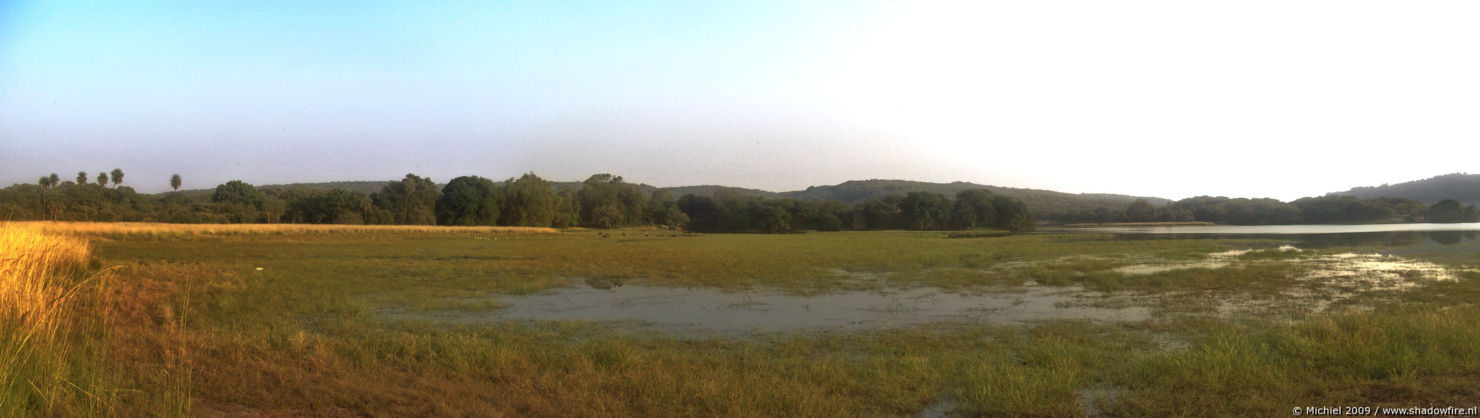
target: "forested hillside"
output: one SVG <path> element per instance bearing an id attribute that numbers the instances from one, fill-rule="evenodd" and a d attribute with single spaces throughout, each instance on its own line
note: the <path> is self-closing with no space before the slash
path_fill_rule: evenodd
<path id="1" fill-rule="evenodd" d="M 1129 196 L 1112 194 L 1074 194 L 1045 190 L 982 185 L 965 182 L 935 183 L 901 180 L 875 180 L 848 181 L 834 186 L 814 186 L 801 191 L 783 192 L 781 196 L 803 200 L 838 200 L 852 205 L 889 196 L 903 196 L 910 192 L 928 192 L 951 195 L 967 190 L 987 190 L 996 195 L 1005 196 L 1023 201 L 1039 220 L 1063 220 L 1067 218 L 1082 218 L 1076 214 L 1093 213 L 1098 210 L 1123 210 L 1130 203 L 1138 199 L 1144 199 L 1156 205 L 1163 205 L 1171 201 L 1162 198 Z"/>
<path id="2" fill-rule="evenodd" d="M 1364 199 L 1387 197 L 1412 199 L 1431 205 L 1446 199 L 1452 199 L 1464 204 L 1480 204 L 1480 174 L 1453 173 L 1425 179 L 1395 184 L 1369 187 L 1356 187 L 1346 191 L 1329 193 L 1333 195 L 1353 196 Z"/>
<path id="3" fill-rule="evenodd" d="M 772 192 L 763 190 L 726 186 L 714 185 L 698 185 L 691 186 L 666 187 L 662 189 L 674 196 L 694 195 L 703 196 L 712 196 L 721 191 L 726 191 L 735 193 L 744 196 L 767 198 L 773 199 L 782 197 L 780 193 Z"/>

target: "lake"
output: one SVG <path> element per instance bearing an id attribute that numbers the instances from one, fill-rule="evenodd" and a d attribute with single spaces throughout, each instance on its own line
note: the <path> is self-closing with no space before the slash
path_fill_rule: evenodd
<path id="1" fill-rule="evenodd" d="M 1057 234 L 1069 233 L 1074 234 L 1111 234 L 1116 239 L 1219 238 L 1275 238 L 1292 239 L 1304 248 L 1321 248 L 1335 246 L 1377 245 L 1392 246 L 1403 246 L 1421 244 L 1453 245 L 1480 241 L 1480 223 L 1411 223 L 1407 224 L 1333 225 L 1256 225 L 1244 226 L 1226 225 L 1204 226 L 1128 227 L 1042 228 L 1038 233 Z"/>
<path id="2" fill-rule="evenodd" d="M 1047 228 L 1041 232 L 1049 233 L 1080 232 L 1122 234 L 1197 234 L 1220 235 L 1302 235 L 1403 232 L 1464 231 L 1480 231 L 1480 223 L 1409 223 L 1405 224 L 1330 225 L 1250 225 L 1246 226 L 1226 225 L 1200 226 L 1132 227 Z"/>

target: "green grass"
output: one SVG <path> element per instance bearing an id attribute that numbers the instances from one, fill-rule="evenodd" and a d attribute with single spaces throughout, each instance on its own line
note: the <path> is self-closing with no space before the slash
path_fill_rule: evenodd
<path id="1" fill-rule="evenodd" d="M 999 291 L 1025 282 L 1197 299 L 1232 293 L 1277 297 L 1305 267 L 1276 253 L 1262 253 L 1228 268 L 1172 270 L 1148 275 L 1125 275 L 1105 271 L 1134 263 L 1197 261 L 1216 251 L 1276 246 L 1278 241 L 1192 239 L 1119 241 L 1096 235 L 1024 235 L 950 240 L 946 233 L 890 231 L 757 235 L 683 235 L 628 230 L 606 237 L 572 230 L 562 235 L 477 235 L 439 232 L 116 237 L 97 246 L 104 265 L 120 265 L 114 319 L 119 325 L 106 338 L 110 373 L 130 389 L 104 404 L 120 413 L 256 413 L 268 415 L 369 414 L 373 415 L 826 416 L 910 415 L 943 401 L 968 414 L 1023 416 L 1084 416 L 1088 406 L 1118 415 L 1238 416 L 1283 414 L 1296 405 L 1475 401 L 1480 379 L 1478 276 L 1418 288 L 1361 312 L 1335 312 L 1296 322 L 1170 314 L 1145 323 L 1047 322 L 1024 327 L 946 324 L 846 334 L 793 334 L 698 338 L 646 333 L 603 322 L 558 322 L 455 324 L 389 318 L 387 310 L 463 312 L 502 309 L 491 295 L 522 294 L 567 285 L 574 278 L 620 279 L 649 285 L 784 289 L 805 294 L 861 287 L 933 286 L 962 291 Z"/>
<path id="2" fill-rule="evenodd" d="M 1283 327 L 1222 325 L 1200 336 L 1198 342 L 1184 351 L 1146 354 L 1115 382 L 1130 390 L 1116 412 L 1126 415 L 1229 416 L 1269 415 L 1294 406 L 1316 405 L 1409 406 L 1445 403 L 1469 407 L 1480 398 L 1480 344 L 1480 330 L 1474 326 L 1479 309 L 1468 306 L 1447 310 L 1418 309 L 1333 315 Z"/>

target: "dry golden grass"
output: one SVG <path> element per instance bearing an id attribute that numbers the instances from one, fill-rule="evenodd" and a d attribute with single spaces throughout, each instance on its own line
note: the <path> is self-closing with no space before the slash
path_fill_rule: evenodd
<path id="1" fill-rule="evenodd" d="M 0 350 L 0 415 L 19 412 L 54 414 L 86 413 L 97 410 L 105 401 L 95 393 L 97 384 L 86 371 L 80 373 L 75 357 L 80 355 L 72 340 L 79 317 L 84 316 L 79 301 L 84 289 L 100 289 L 99 274 L 84 278 L 91 251 L 88 241 L 79 237 L 47 233 L 32 225 L 0 224 Z M 94 316 L 83 321 L 106 321 Z M 80 404 L 92 407 L 76 408 Z"/>
<path id="2" fill-rule="evenodd" d="M 85 239 L 45 233 L 35 227 L 7 224 L 0 227 L 0 320 L 9 323 L 23 323 L 36 329 L 52 332 L 58 323 L 56 306 L 73 288 L 58 271 L 69 269 L 76 269 L 86 265 L 90 252 L 89 244 Z"/>
<path id="3" fill-rule="evenodd" d="M 179 224 L 118 222 L 114 223 L 33 221 L 35 222 L 15 222 L 10 224 L 46 233 L 98 235 L 149 236 L 213 235 L 327 234 L 340 233 L 389 232 L 420 233 L 485 233 L 508 234 L 561 234 L 558 229 L 543 227 L 477 226 L 470 227 L 454 226 L 404 225 L 324 225 L 302 224 Z"/>

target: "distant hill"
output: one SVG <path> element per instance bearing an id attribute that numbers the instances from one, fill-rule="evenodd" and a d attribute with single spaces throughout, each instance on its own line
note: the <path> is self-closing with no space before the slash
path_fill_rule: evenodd
<path id="1" fill-rule="evenodd" d="M 1428 179 L 1370 187 L 1356 187 L 1346 191 L 1329 193 L 1328 195 L 1348 195 L 1364 199 L 1386 197 L 1409 198 L 1431 205 L 1445 199 L 1454 199 L 1466 205 L 1480 204 L 1480 174 L 1453 173 L 1434 177 Z"/>
<path id="2" fill-rule="evenodd" d="M 283 185 L 273 185 L 259 186 L 259 189 L 289 188 L 296 187 L 303 187 L 313 189 L 333 189 L 337 188 L 350 190 L 368 194 L 378 192 L 391 181 L 339 181 L 337 182 L 307 183 L 298 183 Z M 443 186 L 443 183 L 436 186 Z"/>
<path id="3" fill-rule="evenodd" d="M 891 195 L 902 195 L 915 191 L 926 191 L 952 196 L 961 191 L 975 189 L 985 189 L 994 193 L 1018 199 L 1027 204 L 1030 210 L 1041 219 L 1050 219 L 1064 213 L 1101 208 L 1124 210 L 1130 203 L 1139 198 L 1143 198 L 1158 206 L 1168 203 L 1168 199 L 1110 194 L 1075 194 L 1044 190 L 983 185 L 965 182 L 935 183 L 901 180 L 875 180 L 848 181 L 834 186 L 813 186 L 805 190 L 779 193 L 783 197 L 805 200 L 837 200 L 852 204 Z"/>
<path id="4" fill-rule="evenodd" d="M 661 189 L 667 191 L 674 197 L 680 197 L 685 195 L 710 196 L 721 190 L 725 190 L 734 192 L 744 196 L 748 196 L 761 197 L 771 199 L 783 197 L 779 193 L 761 190 L 726 186 L 712 185 L 699 185 L 697 186 L 690 186 L 668 187 Z"/>

